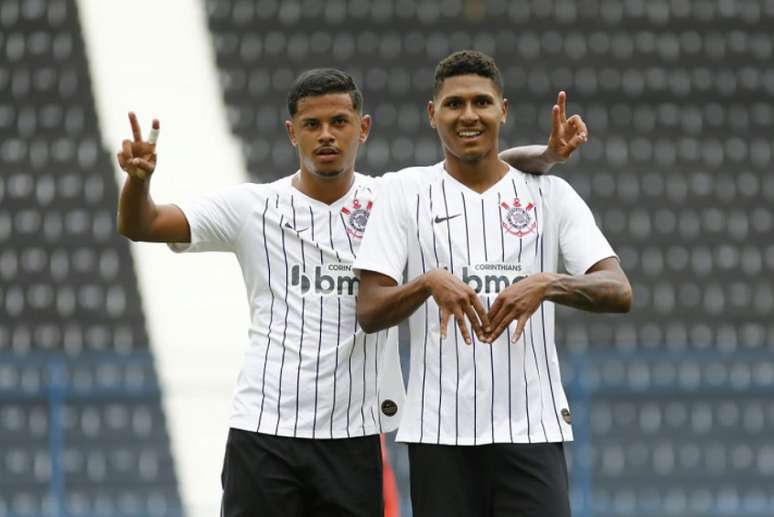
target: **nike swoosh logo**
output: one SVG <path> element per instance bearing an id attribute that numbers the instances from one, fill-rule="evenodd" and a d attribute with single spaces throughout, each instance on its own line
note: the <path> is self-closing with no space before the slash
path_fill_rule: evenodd
<path id="1" fill-rule="evenodd" d="M 298 229 L 294 228 L 290 223 L 285 223 L 284 227 L 285 226 L 288 229 L 296 232 L 297 233 L 301 233 L 307 230 L 308 230 L 309 227 Z"/>
<path id="2" fill-rule="evenodd" d="M 457 217 L 461 215 L 460 213 L 453 215 L 444 217 L 436 216 L 434 220 L 435 223 L 440 223 Z"/>

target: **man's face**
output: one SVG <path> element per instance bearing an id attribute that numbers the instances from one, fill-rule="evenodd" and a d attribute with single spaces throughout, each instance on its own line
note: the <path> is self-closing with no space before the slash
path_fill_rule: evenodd
<path id="1" fill-rule="evenodd" d="M 427 106 L 431 124 L 437 131 L 446 152 L 465 162 L 474 163 L 497 151 L 498 139 L 500 126 L 505 122 L 507 113 L 507 100 L 503 99 L 492 80 L 481 76 L 472 74 L 452 77 L 445 79 L 439 92 Z"/>
<path id="2" fill-rule="evenodd" d="M 370 119 L 368 115 L 362 116 L 354 107 L 349 93 L 334 93 L 318 96 L 310 96 L 299 99 L 296 113 L 291 120 L 286 121 L 286 127 L 292 144 L 297 148 L 302 168 L 322 179 L 335 179 L 345 172 L 353 170 L 359 144 L 366 141 L 370 127 Z"/>

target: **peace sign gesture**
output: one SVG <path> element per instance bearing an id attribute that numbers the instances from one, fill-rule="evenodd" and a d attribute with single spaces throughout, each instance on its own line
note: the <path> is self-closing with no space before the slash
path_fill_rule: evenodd
<path id="1" fill-rule="evenodd" d="M 129 119 L 133 136 L 133 140 L 123 140 L 121 149 L 117 156 L 120 167 L 131 177 L 136 179 L 145 180 L 150 177 L 155 169 L 157 160 L 156 151 L 156 143 L 158 138 L 160 126 L 158 119 L 154 119 L 152 123 L 152 127 L 147 141 L 143 141 L 140 127 L 134 112 L 129 112 Z"/>
<path id="2" fill-rule="evenodd" d="M 552 131 L 547 146 L 547 152 L 552 160 L 558 162 L 566 161 L 573 152 L 587 141 L 588 137 L 588 131 L 584 122 L 580 116 L 576 114 L 567 119 L 566 114 L 566 92 L 560 91 L 557 98 L 557 104 L 554 105 L 552 111 Z"/>

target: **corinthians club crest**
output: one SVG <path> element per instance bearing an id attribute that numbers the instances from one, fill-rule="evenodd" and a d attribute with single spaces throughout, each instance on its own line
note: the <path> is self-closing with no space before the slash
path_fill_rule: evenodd
<path id="1" fill-rule="evenodd" d="M 364 207 L 359 200 L 355 199 L 351 207 L 344 207 L 340 210 L 343 215 L 347 232 L 353 237 L 358 239 L 362 238 L 364 232 L 368 221 L 373 202 L 370 199 Z"/>
<path id="2" fill-rule="evenodd" d="M 512 206 L 505 202 L 501 202 L 501 207 L 506 210 L 505 218 L 502 224 L 505 230 L 514 235 L 521 238 L 535 231 L 537 226 L 535 220 L 530 212 L 534 210 L 535 206 L 530 201 L 524 208 L 518 198 L 514 198 Z"/>

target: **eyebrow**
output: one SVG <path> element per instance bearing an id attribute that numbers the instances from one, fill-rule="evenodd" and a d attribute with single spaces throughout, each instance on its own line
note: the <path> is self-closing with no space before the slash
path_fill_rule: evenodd
<path id="1" fill-rule="evenodd" d="M 486 93 L 479 93 L 472 95 L 472 100 L 479 100 L 483 99 L 490 100 L 494 100 L 495 97 L 490 94 Z M 440 102 L 444 103 L 453 100 L 459 101 L 460 100 L 464 100 L 466 97 L 462 95 L 448 95 L 450 96 L 443 97 Z"/>
<path id="2" fill-rule="evenodd" d="M 348 119 L 351 118 L 351 114 L 344 112 L 339 112 L 330 116 L 329 119 L 335 119 L 344 118 Z M 322 119 L 319 117 L 314 117 L 309 116 L 301 118 L 301 122 L 312 122 L 312 121 L 316 122 Z"/>

